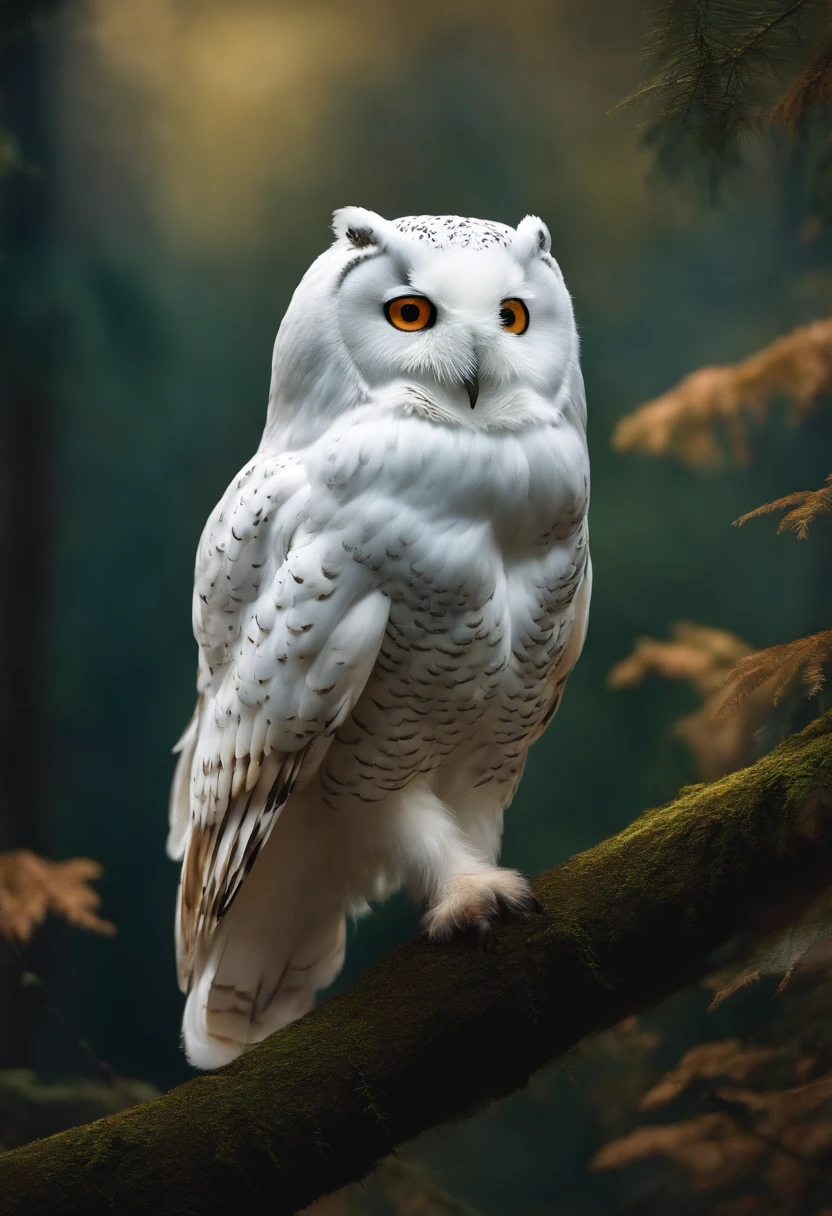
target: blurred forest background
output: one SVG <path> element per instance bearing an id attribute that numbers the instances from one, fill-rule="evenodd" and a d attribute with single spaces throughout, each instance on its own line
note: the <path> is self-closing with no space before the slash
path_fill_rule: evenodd
<path id="1" fill-rule="evenodd" d="M 614 691 L 607 675 L 643 634 L 663 639 L 680 619 L 731 631 L 757 648 L 809 634 L 826 626 L 832 573 L 819 544 L 776 536 L 774 527 L 730 528 L 738 515 L 794 489 L 820 486 L 828 473 L 832 418 L 822 408 L 791 429 L 779 412 L 750 438 L 751 460 L 709 471 L 613 450 L 610 439 L 618 420 L 704 364 L 734 362 L 832 309 L 832 250 L 812 203 L 807 140 L 772 132 L 747 144 L 742 165 L 714 177 L 705 157 L 657 167 L 655 150 L 635 133 L 639 112 L 611 109 L 641 82 L 646 21 L 641 0 L 459 0 L 414 6 L 337 0 L 82 0 L 53 7 L 4 51 L 0 107 L 3 207 L 0 283 L 3 523 L 3 802 L 0 849 L 30 848 L 47 858 L 93 857 L 102 865 L 100 914 L 117 927 L 115 936 L 91 935 L 50 919 L 21 956 L 57 1008 L 118 1074 L 164 1090 L 190 1074 L 177 1040 L 182 1001 L 174 980 L 172 922 L 177 870 L 163 854 L 172 746 L 192 710 L 196 660 L 189 619 L 193 558 L 203 521 L 231 477 L 256 448 L 264 421 L 272 341 L 294 285 L 327 242 L 332 208 L 354 202 L 388 215 L 458 212 L 515 224 L 529 211 L 545 219 L 575 304 L 583 346 L 593 478 L 591 525 L 596 584 L 587 646 L 553 727 L 535 749 L 506 826 L 504 861 L 533 874 L 593 844 L 698 776 L 673 724 L 696 703 L 684 685 L 654 682 Z M 711 993 L 691 991 L 646 1020 L 592 1044 L 495 1109 L 422 1138 L 392 1189 L 428 1166 L 459 1204 L 401 1210 L 557 1214 L 687 1210 L 652 1206 L 666 1175 L 590 1171 L 600 1145 L 632 1126 L 640 1095 L 693 1044 L 758 1035 L 774 1015 L 773 986 L 761 985 L 707 1013 Z M 0 964 L 0 1068 L 33 1070 L 57 1111 L 65 1078 L 96 1080 L 95 1068 L 7 957 Z M 418 927 L 416 910 L 397 899 L 353 930 L 342 985 Z M 28 1110 L 39 1102 L 26 1075 L 6 1071 L 2 1085 Z M 61 1115 L 37 1115 L 35 1133 L 59 1126 Z"/>

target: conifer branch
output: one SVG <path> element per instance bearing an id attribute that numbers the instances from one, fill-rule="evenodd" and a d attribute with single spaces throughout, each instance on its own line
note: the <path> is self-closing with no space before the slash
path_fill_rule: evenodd
<path id="1" fill-rule="evenodd" d="M 739 134 L 769 120 L 791 129 L 810 105 L 823 98 L 822 47 L 828 35 L 828 6 L 821 0 L 795 0 L 790 4 L 761 0 L 752 5 L 743 0 L 667 0 L 659 6 L 649 38 L 648 58 L 660 65 L 653 78 L 620 103 L 620 107 L 651 100 L 659 106 L 648 131 L 667 145 L 679 132 L 714 161 L 724 158 Z M 782 88 L 782 79 L 794 78 L 779 106 L 774 100 Z M 809 64 L 801 65 L 808 45 Z"/>
<path id="2" fill-rule="evenodd" d="M 807 539 L 810 524 L 823 515 L 832 514 L 832 473 L 827 476 L 825 486 L 813 491 L 797 491 L 765 504 L 746 513 L 733 522 L 735 526 L 741 526 L 749 521 L 777 511 L 787 512 L 780 521 L 777 530 L 778 535 L 789 530 L 795 532 L 799 539 Z"/>
<path id="3" fill-rule="evenodd" d="M 688 375 L 670 390 L 621 419 L 613 432 L 612 445 L 619 451 L 639 451 L 659 456 L 673 455 L 694 468 L 716 467 L 722 462 L 726 446 L 737 463 L 743 465 L 749 461 L 749 426 L 765 422 L 775 401 L 782 399 L 787 403 L 789 420 L 796 423 L 806 417 L 832 384 L 832 320 L 824 319 L 799 327 L 734 365 L 704 367 Z"/>
<path id="4" fill-rule="evenodd" d="M 719 711 L 720 716 L 732 714 L 764 685 L 770 685 L 772 704 L 777 706 L 800 675 L 808 697 L 816 696 L 825 685 L 825 669 L 832 658 L 832 629 L 824 631 L 759 651 L 740 659 L 726 680 L 726 697 Z"/>

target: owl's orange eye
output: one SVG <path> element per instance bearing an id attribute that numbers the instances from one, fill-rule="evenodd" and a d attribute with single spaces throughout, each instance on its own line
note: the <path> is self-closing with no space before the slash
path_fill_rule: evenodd
<path id="1" fill-rule="evenodd" d="M 389 323 L 399 330 L 407 332 L 413 332 L 429 328 L 434 324 L 436 317 L 436 310 L 434 306 L 427 298 L 419 296 L 402 296 L 388 302 L 384 307 L 384 312 Z"/>
<path id="2" fill-rule="evenodd" d="M 502 301 L 499 314 L 502 327 L 508 332 L 516 334 L 522 334 L 527 330 L 529 323 L 529 312 L 524 302 L 513 297 Z"/>

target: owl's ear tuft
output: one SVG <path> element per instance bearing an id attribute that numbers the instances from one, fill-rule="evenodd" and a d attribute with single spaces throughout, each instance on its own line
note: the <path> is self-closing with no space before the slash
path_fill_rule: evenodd
<path id="1" fill-rule="evenodd" d="M 351 227 L 346 230 L 346 238 L 355 248 L 362 248 L 376 245 L 377 241 L 372 230 L 368 228 L 355 228 Z"/>
<path id="2" fill-rule="evenodd" d="M 350 206 L 335 210 L 332 227 L 337 239 L 344 239 L 354 248 L 361 249 L 384 244 L 390 226 L 388 221 L 376 213 L 360 207 Z"/>
<path id="3" fill-rule="evenodd" d="M 521 262 L 527 262 L 536 256 L 549 255 L 551 251 L 551 236 L 547 227 L 537 216 L 527 215 L 518 226 L 512 244 L 512 250 Z"/>

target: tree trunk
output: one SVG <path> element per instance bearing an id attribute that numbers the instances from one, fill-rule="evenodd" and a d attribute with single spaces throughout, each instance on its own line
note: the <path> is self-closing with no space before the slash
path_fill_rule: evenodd
<path id="1" fill-rule="evenodd" d="M 118 1213 L 186 1216 L 235 1211 L 273 1216 L 297 1212 L 316 1198 L 363 1177 L 388 1153 L 428 1128 L 465 1115 L 524 1086 L 534 1072 L 586 1036 L 660 1000 L 702 974 L 710 951 L 746 927 L 772 929 L 795 918 L 832 879 L 832 816 L 824 799 L 832 787 L 832 711 L 753 766 L 709 785 L 689 786 L 668 806 L 647 812 L 621 833 L 534 880 L 544 914 L 503 925 L 495 954 L 480 953 L 465 940 L 442 947 L 418 940 L 397 949 L 361 977 L 354 986 L 217 1073 L 200 1077 L 147 1104 L 0 1156 L 0 1211 L 4 1216 Z"/>

